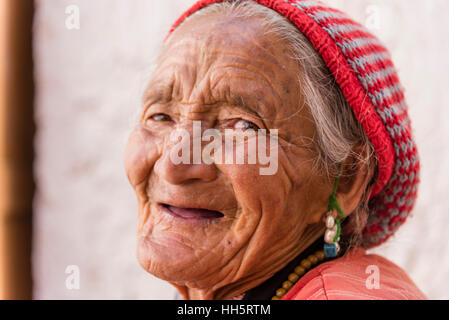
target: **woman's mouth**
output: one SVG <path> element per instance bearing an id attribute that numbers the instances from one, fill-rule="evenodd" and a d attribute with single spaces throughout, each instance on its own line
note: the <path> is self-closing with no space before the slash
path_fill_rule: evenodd
<path id="1" fill-rule="evenodd" d="M 178 207 L 163 203 L 159 203 L 159 205 L 163 211 L 173 216 L 184 219 L 214 219 L 221 218 L 224 216 L 221 212 L 207 209 L 199 208 L 188 208 Z"/>

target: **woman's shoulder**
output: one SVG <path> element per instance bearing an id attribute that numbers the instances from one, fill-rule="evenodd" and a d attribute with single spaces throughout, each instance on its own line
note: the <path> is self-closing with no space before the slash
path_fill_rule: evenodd
<path id="1" fill-rule="evenodd" d="M 342 257 L 322 264 L 313 269 L 303 276 L 289 291 L 282 299 L 285 300 L 420 300 L 427 298 L 401 268 L 390 261 L 378 255 L 372 254 L 367 254 L 365 250 L 361 248 L 353 248 Z"/>

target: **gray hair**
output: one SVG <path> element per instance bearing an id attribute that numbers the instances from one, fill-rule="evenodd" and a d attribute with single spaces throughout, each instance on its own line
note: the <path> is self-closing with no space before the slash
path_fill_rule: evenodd
<path id="1" fill-rule="evenodd" d="M 258 17 L 262 19 L 261 23 L 267 34 L 274 34 L 281 40 L 285 41 L 289 46 L 291 58 L 297 60 L 302 72 L 298 75 L 299 85 L 305 99 L 305 104 L 309 111 L 316 126 L 317 136 L 313 138 L 317 154 L 316 164 L 327 173 L 329 177 L 336 175 L 338 164 L 342 163 L 350 156 L 369 165 L 372 160 L 376 161 L 373 147 L 361 125 L 356 119 L 351 108 L 337 83 L 322 59 L 310 42 L 288 19 L 271 9 L 252 1 L 240 0 L 223 2 L 210 5 L 196 12 L 186 19 L 183 23 L 195 17 L 217 13 L 223 14 L 238 18 Z M 350 217 L 352 234 L 359 237 L 366 222 L 368 212 L 366 194 L 359 205 Z M 357 153 L 353 151 L 355 146 L 361 147 L 363 151 Z"/>

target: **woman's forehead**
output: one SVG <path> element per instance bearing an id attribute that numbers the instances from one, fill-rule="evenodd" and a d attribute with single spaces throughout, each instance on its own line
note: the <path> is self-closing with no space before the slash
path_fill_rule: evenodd
<path id="1" fill-rule="evenodd" d="M 236 40 L 239 33 L 243 39 L 251 39 L 253 40 L 263 47 L 270 47 L 270 41 L 265 37 L 267 33 L 263 23 L 265 18 L 254 16 L 249 17 L 245 16 L 233 16 L 227 13 L 214 12 L 203 15 L 194 15 L 189 18 L 174 30 L 165 43 L 170 43 L 174 39 L 179 38 L 184 38 L 188 35 L 199 38 L 219 38 Z"/>
<path id="2" fill-rule="evenodd" d="M 276 37 L 272 32 L 268 34 L 262 25 L 260 17 L 239 17 L 237 18 L 222 14 L 216 13 L 212 13 L 208 15 L 194 17 L 180 26 L 171 35 L 163 49 L 161 59 L 175 55 L 186 54 L 192 54 L 195 56 L 187 58 L 201 58 L 201 55 L 208 55 L 212 59 L 224 58 L 238 55 L 251 60 L 260 62 L 262 64 L 275 66 L 282 71 L 287 71 L 289 59 L 286 59 L 288 54 L 286 42 Z"/>
<path id="3" fill-rule="evenodd" d="M 164 82 L 182 81 L 184 86 L 189 86 L 198 88 L 200 80 L 208 83 L 209 87 L 213 88 L 220 82 L 230 82 L 234 81 L 246 86 L 250 90 L 257 87 L 278 101 L 273 102 L 279 105 L 283 102 L 287 102 L 291 98 L 298 102 L 298 65 L 288 54 L 287 45 L 275 37 L 273 33 L 267 34 L 262 28 L 258 17 L 234 19 L 236 18 L 211 14 L 211 16 L 200 16 L 186 22 L 169 38 L 159 59 L 158 65 L 152 82 L 160 85 Z M 236 87 L 234 84 L 227 87 Z"/>

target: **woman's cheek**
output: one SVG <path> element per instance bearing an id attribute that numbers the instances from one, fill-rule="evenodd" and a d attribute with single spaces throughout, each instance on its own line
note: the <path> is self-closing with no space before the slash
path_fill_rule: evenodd
<path id="1" fill-rule="evenodd" d="M 256 212 L 260 214 L 269 207 L 273 207 L 277 209 L 284 197 L 283 192 L 285 189 L 277 174 L 272 176 L 261 175 L 259 170 L 262 166 L 255 164 L 246 165 L 233 164 L 231 165 L 217 165 L 226 177 L 230 184 L 231 184 L 240 207 L 245 211 Z"/>
<path id="2" fill-rule="evenodd" d="M 154 135 L 139 125 L 130 135 L 125 152 L 125 168 L 130 184 L 135 188 L 140 184 L 147 180 L 155 162 L 159 156 L 163 142 L 163 138 Z"/>

